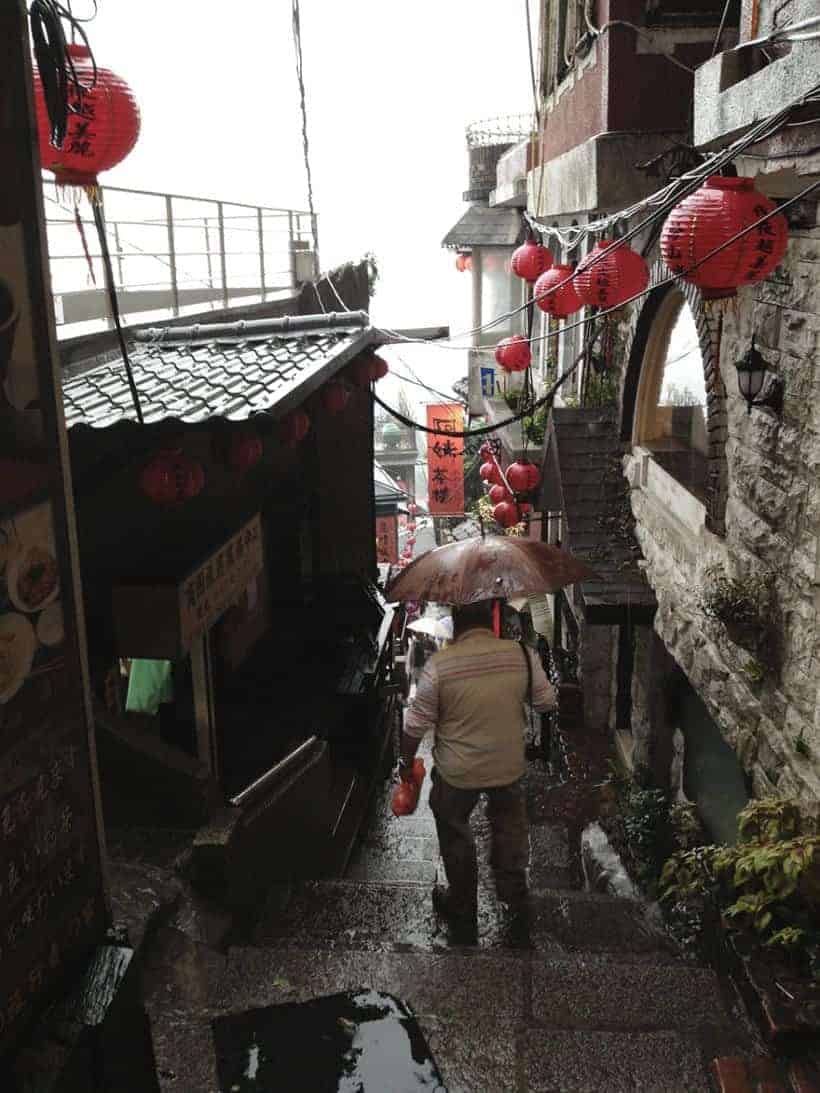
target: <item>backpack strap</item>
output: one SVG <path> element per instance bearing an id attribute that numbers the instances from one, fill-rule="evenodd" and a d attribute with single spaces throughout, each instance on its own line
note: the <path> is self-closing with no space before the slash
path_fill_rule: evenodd
<path id="1" fill-rule="evenodd" d="M 532 666 L 529 654 L 528 649 L 523 639 L 519 639 L 519 643 L 525 660 L 527 675 L 527 687 L 526 698 L 530 709 L 531 719 L 534 713 L 533 706 L 533 679 Z"/>

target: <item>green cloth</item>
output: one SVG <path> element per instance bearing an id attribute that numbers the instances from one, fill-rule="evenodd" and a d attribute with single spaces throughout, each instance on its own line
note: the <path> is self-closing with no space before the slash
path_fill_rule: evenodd
<path id="1" fill-rule="evenodd" d="M 172 702 L 174 698 L 171 661 L 166 660 L 136 659 L 131 661 L 131 665 L 125 711 L 155 716 L 161 704 Z"/>

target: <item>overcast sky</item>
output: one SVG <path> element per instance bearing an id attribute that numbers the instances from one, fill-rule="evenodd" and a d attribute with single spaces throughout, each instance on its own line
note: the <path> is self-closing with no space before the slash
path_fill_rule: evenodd
<path id="1" fill-rule="evenodd" d="M 436 323 L 469 316 L 469 277 L 454 272 L 452 256 L 440 250 L 441 238 L 463 210 L 460 193 L 468 186 L 464 126 L 483 117 L 529 110 L 531 100 L 524 5 L 483 0 L 349 0 L 344 5 L 325 0 L 302 0 L 302 34 L 312 162 L 323 269 L 373 250 L 383 273 L 374 312 L 382 322 L 394 324 Z M 226 5 L 198 0 L 99 0 L 99 14 L 87 29 L 98 61 L 125 76 L 138 96 L 143 121 L 140 142 L 127 160 L 104 179 L 113 184 L 280 206 L 307 207 L 298 95 L 295 75 L 290 0 L 240 0 Z M 76 14 L 85 0 L 74 0 Z"/>

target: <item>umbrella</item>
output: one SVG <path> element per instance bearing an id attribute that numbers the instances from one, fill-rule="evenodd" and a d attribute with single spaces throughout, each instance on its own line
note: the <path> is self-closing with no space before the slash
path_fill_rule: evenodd
<path id="1" fill-rule="evenodd" d="M 553 592 L 582 580 L 603 580 L 595 571 L 566 551 L 554 546 L 518 537 L 489 536 L 485 538 L 476 537 L 435 548 L 414 561 L 392 581 L 387 593 L 388 600 L 425 600 L 462 605 L 489 599 Z"/>
<path id="2" fill-rule="evenodd" d="M 423 617 L 407 625 L 407 629 L 414 632 L 428 635 L 435 638 L 443 640 L 452 640 L 453 636 L 453 628 L 452 619 L 450 616 L 438 619 L 427 617 Z"/>

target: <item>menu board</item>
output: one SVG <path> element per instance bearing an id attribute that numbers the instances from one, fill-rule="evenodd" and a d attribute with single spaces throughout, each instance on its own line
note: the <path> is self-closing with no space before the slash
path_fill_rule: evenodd
<path id="1" fill-rule="evenodd" d="M 69 471 L 59 406 L 53 316 L 45 248 L 40 170 L 31 150 L 36 146 L 31 107 L 31 75 L 25 4 L 0 5 L 0 145 L 5 151 L 0 182 L 0 1055 L 17 1041 L 30 1020 L 103 937 L 106 920 L 90 753 L 85 667 L 78 640 L 75 548 Z"/>

